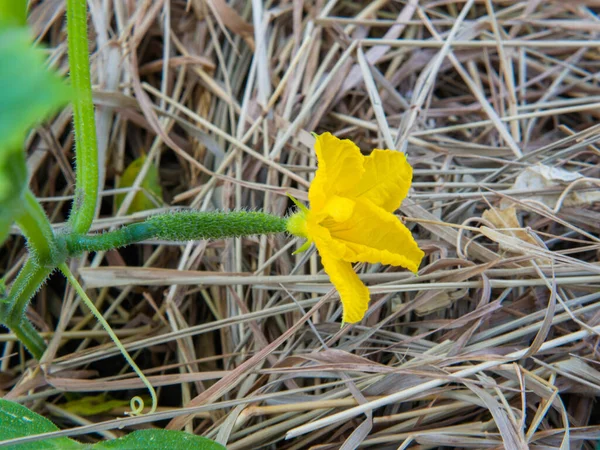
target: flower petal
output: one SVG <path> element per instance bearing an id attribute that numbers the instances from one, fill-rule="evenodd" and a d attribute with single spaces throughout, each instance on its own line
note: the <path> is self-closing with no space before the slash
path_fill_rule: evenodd
<path id="1" fill-rule="evenodd" d="M 347 198 L 335 195 L 328 200 L 324 209 L 327 215 L 331 216 L 336 222 L 340 222 L 347 221 L 352 215 L 354 208 L 355 202 Z"/>
<path id="2" fill-rule="evenodd" d="M 307 217 L 306 225 L 307 239 L 314 241 L 320 254 L 324 254 L 336 255 L 338 258 L 346 252 L 346 248 L 345 244 L 333 239 L 329 230 L 320 224 L 320 223 L 324 217 L 323 213 L 318 215 L 310 211 Z M 330 218 L 329 221 L 333 222 L 334 220 Z"/>
<path id="3" fill-rule="evenodd" d="M 424 254 L 420 249 L 409 231 L 397 217 L 368 201 L 360 200 L 356 202 L 352 216 L 345 222 L 336 222 L 331 219 L 322 222 L 322 226 L 328 229 L 334 242 L 345 246 L 345 252 L 337 256 L 348 262 L 358 262 L 379 263 L 405 267 L 413 272 L 417 271 Z"/>
<path id="4" fill-rule="evenodd" d="M 343 261 L 332 255 L 328 251 L 323 252 L 319 249 L 323 266 L 326 272 L 339 293 L 343 308 L 343 322 L 352 323 L 360 322 L 368 308 L 370 297 L 368 289 L 361 281 L 349 262 Z"/>
<path id="5" fill-rule="evenodd" d="M 361 153 L 359 148 L 351 141 L 347 139 L 342 140 L 327 132 L 316 137 L 315 148 L 318 160 L 318 167 L 315 177 L 310 186 L 308 195 L 311 209 L 316 212 L 321 212 L 330 198 L 337 194 L 351 189 L 362 176 L 364 171 L 363 162 L 365 158 Z"/>
<path id="6" fill-rule="evenodd" d="M 397 151 L 376 149 L 368 156 L 364 158 L 364 173 L 358 182 L 356 177 L 354 186 L 348 191 L 341 194 L 347 197 L 368 200 L 387 211 L 392 212 L 398 208 L 407 194 L 411 184 L 413 171 L 404 154 Z"/>

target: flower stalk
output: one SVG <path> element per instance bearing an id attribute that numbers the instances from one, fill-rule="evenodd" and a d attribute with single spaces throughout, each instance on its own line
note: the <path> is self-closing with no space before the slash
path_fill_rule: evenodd
<path id="1" fill-rule="evenodd" d="M 70 256 L 75 256 L 85 251 L 106 251 L 150 239 L 157 239 L 182 242 L 196 240 L 229 238 L 285 232 L 287 219 L 260 212 L 237 211 L 227 212 L 213 212 L 179 211 L 178 212 L 163 214 L 152 217 L 143 222 L 127 225 L 117 230 L 95 235 L 89 235 L 67 234 L 62 239 L 67 251 Z"/>

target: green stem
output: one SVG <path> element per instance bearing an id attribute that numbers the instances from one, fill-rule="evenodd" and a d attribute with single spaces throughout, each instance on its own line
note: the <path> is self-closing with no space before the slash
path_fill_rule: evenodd
<path id="1" fill-rule="evenodd" d="M 42 357 L 46 349 L 46 344 L 45 342 L 38 332 L 27 318 L 24 317 L 20 323 L 10 326 L 9 327 L 19 340 L 35 358 L 39 361 Z"/>
<path id="2" fill-rule="evenodd" d="M 56 266 L 59 261 L 54 262 L 59 253 L 56 246 L 53 230 L 45 212 L 31 191 L 26 189 L 23 197 L 23 203 L 16 218 L 16 222 L 26 239 L 30 252 L 30 258 L 36 259 L 40 265 Z"/>
<path id="3" fill-rule="evenodd" d="M 52 271 L 54 269 L 44 266 L 40 266 L 34 258 L 30 257 L 21 270 L 12 285 L 8 296 L 0 306 L 0 324 L 6 325 L 19 339 L 31 353 L 35 358 L 40 359 L 46 347 L 45 343 L 37 331 L 25 316 L 25 311 L 30 300 Z"/>
<path id="4" fill-rule="evenodd" d="M 72 230 L 76 233 L 85 233 L 89 230 L 95 215 L 98 187 L 98 161 L 95 120 L 90 77 L 90 66 L 88 50 L 87 13 L 85 0 L 67 0 L 67 29 L 70 75 L 75 94 L 73 105 L 73 113 L 76 149 L 76 185 L 75 196 L 69 220 Z"/>
<path id="5" fill-rule="evenodd" d="M 53 270 L 53 268 L 39 265 L 35 258 L 29 257 L 11 287 L 10 293 L 5 300 L 5 304 L 3 310 L 7 312 L 5 317 L 0 317 L 0 321 L 10 327 L 18 327 L 20 323 L 24 320 L 25 311 L 29 302 L 45 281 Z"/>
<path id="6" fill-rule="evenodd" d="M 64 236 L 67 252 L 73 256 L 78 255 L 85 251 L 91 252 L 106 251 L 125 246 L 155 237 L 155 230 L 148 224 L 144 222 L 126 226 L 117 230 L 95 235 L 82 235 L 72 234 Z"/>
<path id="7" fill-rule="evenodd" d="M 149 390 L 152 398 L 152 406 L 150 414 L 156 411 L 157 405 L 157 401 L 156 392 L 148 380 L 132 358 L 101 313 L 97 309 L 85 292 L 66 264 L 62 263 L 59 268 L 69 282 L 75 289 L 88 308 L 101 324 L 127 361 Z M 143 400 L 138 397 L 134 397 L 131 402 L 132 406 L 132 414 L 136 415 L 141 413 L 143 406 Z M 133 407 L 134 404 L 138 406 Z"/>
<path id="8" fill-rule="evenodd" d="M 105 251 L 153 238 L 174 241 L 186 241 L 208 239 L 215 239 L 285 232 L 287 219 L 265 213 L 240 211 L 228 212 L 210 212 L 181 211 L 173 213 L 158 215 L 150 218 L 143 222 L 126 226 L 118 230 L 95 235 L 81 235 L 73 234 L 63 236 L 68 253 L 72 256 L 77 255 L 84 251 Z"/>
<path id="9" fill-rule="evenodd" d="M 156 238 L 174 241 L 185 241 L 207 239 L 217 239 L 286 232 L 287 219 L 277 216 L 260 212 L 235 211 L 229 212 L 209 212 L 181 211 L 175 213 L 159 215 L 150 218 L 145 222 L 156 228 Z"/>

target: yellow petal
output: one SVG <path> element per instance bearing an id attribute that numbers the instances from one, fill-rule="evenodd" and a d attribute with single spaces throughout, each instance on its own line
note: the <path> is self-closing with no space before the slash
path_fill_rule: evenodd
<path id="1" fill-rule="evenodd" d="M 364 173 L 360 180 L 355 179 L 355 183 L 349 191 L 342 194 L 347 197 L 368 200 L 387 211 L 392 212 L 398 208 L 408 192 L 412 179 L 412 168 L 403 153 L 390 150 L 374 150 L 370 155 L 364 158 Z"/>
<path id="2" fill-rule="evenodd" d="M 335 255 L 339 258 L 346 253 L 346 246 L 341 242 L 334 240 L 331 235 L 329 230 L 320 224 L 324 214 L 314 214 L 311 210 L 307 216 L 306 225 L 307 239 L 314 241 L 320 254 L 327 253 L 325 254 Z M 335 224 L 332 218 L 328 220 Z"/>
<path id="3" fill-rule="evenodd" d="M 335 195 L 328 200 L 324 209 L 327 215 L 331 216 L 336 222 L 342 222 L 348 220 L 352 215 L 354 209 L 355 203 L 354 201 L 347 198 Z"/>
<path id="4" fill-rule="evenodd" d="M 318 169 L 309 189 L 309 198 L 311 210 L 319 212 L 325 207 L 328 200 L 335 195 L 351 189 L 362 176 L 364 170 L 363 165 L 364 157 L 357 146 L 351 141 L 347 139 L 341 140 L 330 133 L 325 133 L 316 137 L 315 148 L 318 160 Z"/>
<path id="5" fill-rule="evenodd" d="M 330 219 L 322 222 L 322 226 L 328 229 L 335 244 L 329 244 L 333 247 L 336 243 L 345 247 L 344 253 L 337 256 L 349 262 L 362 262 L 387 264 L 405 267 L 413 272 L 417 271 L 424 254 L 420 249 L 409 231 L 397 217 L 368 201 L 361 200 L 356 202 L 352 216 L 347 221 L 338 223 Z"/>
<path id="6" fill-rule="evenodd" d="M 360 322 L 367 310 L 370 297 L 368 289 L 362 282 L 354 271 L 351 264 L 337 258 L 326 251 L 322 252 L 317 243 L 323 266 L 326 272 L 339 293 L 343 308 L 343 322 L 352 323 Z"/>

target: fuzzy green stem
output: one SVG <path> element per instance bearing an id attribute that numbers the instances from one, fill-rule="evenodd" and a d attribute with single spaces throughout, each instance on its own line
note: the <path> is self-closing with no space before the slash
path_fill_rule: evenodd
<path id="1" fill-rule="evenodd" d="M 280 217 L 260 212 L 235 211 L 231 212 L 207 212 L 181 211 L 176 213 L 160 215 L 149 218 L 146 222 L 156 229 L 156 238 L 174 241 L 185 241 L 207 239 L 216 239 L 285 232 L 287 219 Z"/>
<path id="2" fill-rule="evenodd" d="M 74 288 L 86 305 L 101 324 L 111 339 L 119 349 L 127 361 L 136 373 L 141 379 L 150 392 L 152 399 L 152 405 L 150 414 L 156 411 L 157 405 L 157 398 L 156 393 L 153 387 L 122 344 L 108 323 L 89 298 L 66 264 L 62 263 L 59 268 L 69 282 Z M 140 414 L 143 409 L 143 400 L 138 397 L 134 397 L 131 402 L 132 408 L 132 414 L 136 415 Z"/>
<path id="3" fill-rule="evenodd" d="M 49 275 L 53 269 L 45 266 L 40 266 L 34 258 L 30 257 L 26 262 L 11 287 L 10 292 L 7 298 L 3 300 L 0 306 L 0 324 L 6 325 L 19 339 L 31 353 L 35 358 L 40 359 L 46 347 L 45 343 L 37 331 L 25 316 L 25 311 L 29 302 Z"/>
<path id="4" fill-rule="evenodd" d="M 98 185 L 98 161 L 95 120 L 90 77 L 90 66 L 88 50 L 87 13 L 86 0 L 67 0 L 67 29 L 70 76 L 75 94 L 73 104 L 73 114 L 75 134 L 76 154 L 76 183 L 75 196 L 69 220 L 73 232 L 81 234 L 88 231 L 94 218 L 96 209 Z"/>
<path id="5" fill-rule="evenodd" d="M 24 317 L 20 323 L 8 326 L 11 330 L 30 353 L 39 361 L 42 357 L 47 347 L 45 342 L 38 332 L 27 318 Z"/>
<path id="6" fill-rule="evenodd" d="M 5 317 L 0 317 L 0 321 L 6 324 L 10 327 L 18 326 L 24 320 L 25 311 L 29 302 L 45 281 L 53 270 L 53 268 L 39 265 L 35 258 L 29 257 L 11 287 L 10 293 L 5 300 L 4 311 L 6 311 Z"/>
<path id="7" fill-rule="evenodd" d="M 95 235 L 79 235 L 73 234 L 63 236 L 68 254 L 74 256 L 84 251 L 105 251 L 153 238 L 174 241 L 184 241 L 208 239 L 215 239 L 284 232 L 286 231 L 286 219 L 265 213 L 240 211 L 230 212 L 208 212 L 181 211 L 173 213 L 158 215 L 150 218 L 143 222 L 129 225 L 117 230 Z"/>
<path id="8" fill-rule="evenodd" d="M 49 221 L 43 209 L 31 191 L 26 188 L 23 198 L 23 202 L 16 218 L 16 222 L 26 239 L 30 252 L 30 258 L 35 258 L 40 265 L 56 266 L 59 262 L 54 260 L 60 256 L 55 242 L 53 230 Z"/>
<path id="9" fill-rule="evenodd" d="M 148 224 L 144 222 L 125 226 L 117 230 L 95 235 L 82 235 L 72 234 L 64 236 L 68 253 L 73 256 L 78 255 L 85 251 L 90 252 L 107 251 L 145 240 L 154 238 L 156 233 L 154 229 Z"/>

